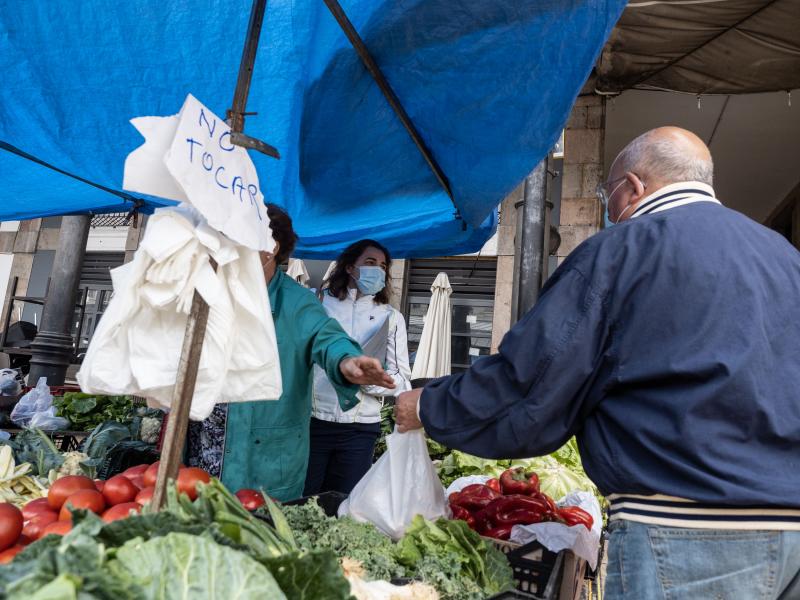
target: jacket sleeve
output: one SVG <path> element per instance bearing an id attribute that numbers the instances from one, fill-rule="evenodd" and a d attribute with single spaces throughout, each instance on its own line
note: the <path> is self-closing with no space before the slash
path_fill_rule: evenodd
<path id="1" fill-rule="evenodd" d="M 394 307 L 388 318 L 394 319 L 394 326 L 390 328 L 387 343 L 387 355 L 385 369 L 395 382 L 395 388 L 391 390 L 380 386 L 362 386 L 363 392 L 373 396 L 396 396 L 403 392 L 411 389 L 410 380 L 410 369 L 408 353 L 406 325 L 403 316 Z"/>
<path id="2" fill-rule="evenodd" d="M 354 398 L 360 386 L 351 384 L 344 378 L 339 369 L 340 362 L 347 357 L 359 356 L 363 353 L 359 344 L 350 338 L 335 319 L 328 316 L 322 305 L 315 301 L 310 301 L 303 306 L 300 321 L 305 330 L 304 334 L 310 341 L 311 362 L 321 367 L 336 390 Z"/>
<path id="3" fill-rule="evenodd" d="M 558 279 L 548 286 L 534 307 L 504 337 L 498 353 L 477 361 L 468 371 L 432 382 L 424 389 L 420 402 L 420 417 L 428 434 L 443 445 L 486 458 L 518 458 L 542 455 L 556 450 L 580 428 L 581 418 L 591 410 L 589 394 L 599 367 L 604 361 L 604 349 L 608 338 L 603 295 L 593 287 L 584 275 L 574 269 L 558 274 Z"/>

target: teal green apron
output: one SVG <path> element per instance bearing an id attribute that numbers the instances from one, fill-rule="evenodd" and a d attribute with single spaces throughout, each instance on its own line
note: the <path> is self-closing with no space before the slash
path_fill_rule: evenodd
<path id="1" fill-rule="evenodd" d="M 313 387 L 313 364 L 320 365 L 337 390 L 343 409 L 347 410 L 357 404 L 356 393 L 359 389 L 344 380 L 338 368 L 341 359 L 362 354 L 359 345 L 349 338 L 335 319 L 330 318 L 312 293 L 278 270 L 270 282 L 268 289 L 277 338 L 283 393 L 279 400 L 233 403 L 228 405 L 221 481 L 233 492 L 243 488 L 264 489 L 269 495 L 280 500 L 289 500 L 301 496 L 305 480 L 309 453 L 309 432 Z"/>

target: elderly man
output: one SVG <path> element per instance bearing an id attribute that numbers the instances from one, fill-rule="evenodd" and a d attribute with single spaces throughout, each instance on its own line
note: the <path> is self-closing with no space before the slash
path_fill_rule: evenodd
<path id="1" fill-rule="evenodd" d="M 423 426 L 430 436 L 444 445 L 485 457 L 525 457 L 549 453 L 577 434 L 585 469 L 610 501 L 610 542 L 606 597 L 645 600 L 668 598 L 711 599 L 800 598 L 800 254 L 780 235 L 721 205 L 712 188 L 713 165 L 709 151 L 695 134 L 667 126 L 644 134 L 629 144 L 613 163 L 607 182 L 597 189 L 614 226 L 592 237 L 575 250 L 548 281 L 535 307 L 506 335 L 498 354 L 480 360 L 467 372 L 432 382 L 425 389 L 400 395 L 395 415 L 402 431 Z"/>

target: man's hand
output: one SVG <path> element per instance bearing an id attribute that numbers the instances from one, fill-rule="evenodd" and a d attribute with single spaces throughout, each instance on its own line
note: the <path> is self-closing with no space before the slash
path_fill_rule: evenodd
<path id="1" fill-rule="evenodd" d="M 411 391 L 402 393 L 396 398 L 394 415 L 396 424 L 399 432 L 404 433 L 410 430 L 421 428 L 423 426 L 417 414 L 417 407 L 423 389 L 417 389 Z"/>
<path id="2" fill-rule="evenodd" d="M 393 389 L 395 386 L 393 379 L 384 371 L 380 362 L 376 359 L 366 356 L 348 357 L 341 361 L 339 365 L 340 373 L 351 383 L 359 385 L 370 385 Z"/>

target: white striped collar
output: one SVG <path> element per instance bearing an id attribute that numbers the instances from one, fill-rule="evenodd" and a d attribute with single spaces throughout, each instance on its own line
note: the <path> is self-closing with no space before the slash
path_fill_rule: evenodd
<path id="1" fill-rule="evenodd" d="M 684 181 L 675 183 L 662 187 L 642 200 L 632 215 L 631 219 L 647 214 L 652 214 L 687 204 L 698 202 L 710 202 L 721 204 L 716 198 L 712 187 L 704 183 L 693 181 Z"/>

